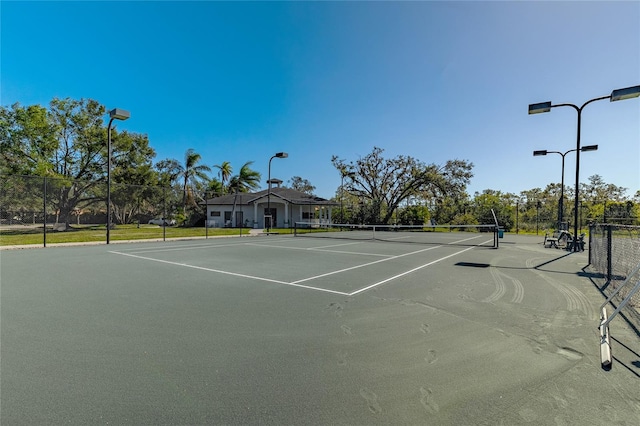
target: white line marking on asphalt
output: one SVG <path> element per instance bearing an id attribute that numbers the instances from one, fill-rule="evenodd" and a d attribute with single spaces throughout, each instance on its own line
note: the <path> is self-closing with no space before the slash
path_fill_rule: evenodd
<path id="1" fill-rule="evenodd" d="M 475 248 L 471 247 L 465 249 L 438 259 L 370 285 L 350 293 L 333 290 L 317 287 L 302 285 L 300 283 L 368 266 L 432 250 L 444 246 L 440 245 L 411 252 L 384 258 L 379 260 L 310 277 L 290 282 L 237 273 L 192 265 L 147 257 L 115 251 L 109 251 L 111 253 L 146 260 L 190 268 L 200 270 L 268 282 L 307 289 L 329 293 L 349 296 L 353 296 L 424 268 Z M 279 247 L 282 248 L 289 248 L 299 250 L 308 250 L 304 249 L 287 247 Z M 246 245 L 256 245 L 249 243 L 243 243 Z"/>
<path id="2" fill-rule="evenodd" d="M 268 282 L 318 291 L 343 295 L 349 295 L 349 293 L 316 287 L 297 284 L 296 282 L 289 282 L 266 278 L 236 273 L 209 268 L 196 266 L 183 263 L 169 261 L 140 256 L 133 254 L 114 251 L 110 251 L 110 253 L 117 254 L 124 256 L 167 264 L 173 265 L 222 274 Z"/>
<path id="3" fill-rule="evenodd" d="M 470 247 L 460 251 L 425 264 L 402 273 L 378 282 L 369 286 L 363 288 L 353 292 L 348 295 L 353 296 L 388 282 L 394 280 L 403 276 L 414 272 L 421 269 L 432 265 L 441 261 L 457 255 L 472 249 L 475 247 Z"/>
<path id="4" fill-rule="evenodd" d="M 386 257 L 390 257 L 394 255 L 370 253 L 352 252 L 347 251 L 329 250 L 318 248 L 291 247 L 289 246 L 271 246 L 259 244 L 251 243 L 246 243 L 246 245 L 251 246 L 263 247 L 272 248 L 292 250 L 299 251 L 317 251 L 329 253 L 348 254 L 358 255 L 363 256 Z"/>
<path id="5" fill-rule="evenodd" d="M 436 246 L 420 250 L 399 255 L 394 256 L 379 260 L 347 268 L 342 269 L 327 273 L 295 281 L 292 283 L 298 283 L 312 280 L 348 271 L 387 261 L 419 253 L 431 250 L 438 248 L 443 246 Z"/>

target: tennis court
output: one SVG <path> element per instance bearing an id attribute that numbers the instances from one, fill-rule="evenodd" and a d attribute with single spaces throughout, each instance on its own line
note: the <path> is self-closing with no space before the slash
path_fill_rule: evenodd
<path id="1" fill-rule="evenodd" d="M 433 236 L 425 243 L 360 239 L 270 236 L 2 251 L 0 255 L 2 352 L 1 419 L 2 424 L 479 424 L 636 424 L 640 418 L 640 340 L 635 329 L 619 317 L 611 327 L 615 364 L 610 372 L 600 369 L 597 308 L 604 299 L 590 280 L 586 254 L 544 249 L 540 237 L 506 236 L 494 250 L 492 234 L 449 233 Z"/>

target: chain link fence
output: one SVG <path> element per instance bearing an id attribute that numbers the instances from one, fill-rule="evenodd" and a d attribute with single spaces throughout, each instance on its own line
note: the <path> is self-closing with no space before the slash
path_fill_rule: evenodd
<path id="1" fill-rule="evenodd" d="M 591 270 L 597 274 L 595 279 L 596 283 L 603 293 L 608 296 L 614 292 L 628 277 L 633 270 L 640 262 L 640 226 L 629 226 L 614 224 L 591 224 L 589 242 L 590 243 L 589 260 Z M 634 325 L 640 328 L 640 291 L 631 298 L 623 312 L 629 319 L 633 319 Z M 628 295 L 640 278 L 637 273 L 626 286 L 616 295 L 614 302 L 618 304 Z"/>
<path id="2" fill-rule="evenodd" d="M 48 234 L 63 232 L 86 231 L 94 231 L 88 236 L 91 241 L 106 240 L 107 205 L 107 184 L 105 180 L 89 181 L 73 180 L 34 176 L 1 175 L 0 180 L 0 236 L 3 244 L 23 244 L 27 242 L 38 241 L 46 246 Z M 111 223 L 118 228 L 119 233 L 140 233 L 140 227 L 146 228 L 150 238 L 165 236 L 158 224 L 165 218 L 170 224 L 179 220 L 183 223 L 187 219 L 183 211 L 184 198 L 180 189 L 155 186 L 126 185 L 112 182 L 111 189 Z M 204 216 L 203 208 L 193 200 L 187 200 L 193 204 L 191 218 Z"/>

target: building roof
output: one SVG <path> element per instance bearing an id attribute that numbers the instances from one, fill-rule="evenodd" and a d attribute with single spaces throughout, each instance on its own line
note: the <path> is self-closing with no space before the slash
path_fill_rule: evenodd
<path id="1" fill-rule="evenodd" d="M 279 198 L 295 205 L 319 205 L 338 206 L 336 202 L 302 192 L 293 189 L 281 187 L 275 187 L 270 190 L 271 197 Z M 206 200 L 206 205 L 233 205 L 235 200 L 236 205 L 248 205 L 262 200 L 268 196 L 269 190 L 265 189 L 254 193 L 238 193 L 236 199 L 236 194 L 230 194 L 219 197 L 216 197 Z"/>

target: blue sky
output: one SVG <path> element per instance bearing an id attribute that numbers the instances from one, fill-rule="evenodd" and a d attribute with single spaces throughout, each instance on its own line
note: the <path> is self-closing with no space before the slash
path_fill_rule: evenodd
<path id="1" fill-rule="evenodd" d="M 548 101 L 581 105 L 589 99 L 610 94 L 612 90 L 640 84 L 640 2 L 115 2 L 32 2 L 3 0 L 0 4 L 1 27 L 0 102 L 4 107 L 14 103 L 47 105 L 52 98 L 93 98 L 109 108 L 129 109 L 132 118 L 116 125 L 121 129 L 148 134 L 157 161 L 168 158 L 182 160 L 187 149 L 194 148 L 209 166 L 229 160 L 237 170 L 248 160 L 267 178 L 268 159 L 276 152 L 287 151 L 290 158 L 272 161 L 272 176 L 286 181 L 298 175 L 316 185 L 316 195 L 333 197 L 341 178 L 330 162 L 332 155 L 352 161 L 371 152 L 374 145 L 383 148 L 386 156 L 410 155 L 426 163 L 444 164 L 449 159 L 465 159 L 476 165 L 468 193 L 490 189 L 516 193 L 560 181 L 561 156 L 532 157 L 533 149 L 566 151 L 576 147 L 576 112 L 571 108 L 555 108 L 548 114 L 527 115 L 527 104 Z M 581 182 L 598 173 L 606 182 L 629 188 L 628 196 L 640 189 L 640 98 L 618 102 L 600 101 L 587 106 L 582 115 L 582 145 L 599 144 L 599 151 L 581 154 Z M 566 158 L 565 184 L 572 186 L 575 179 L 575 153 Z"/>

